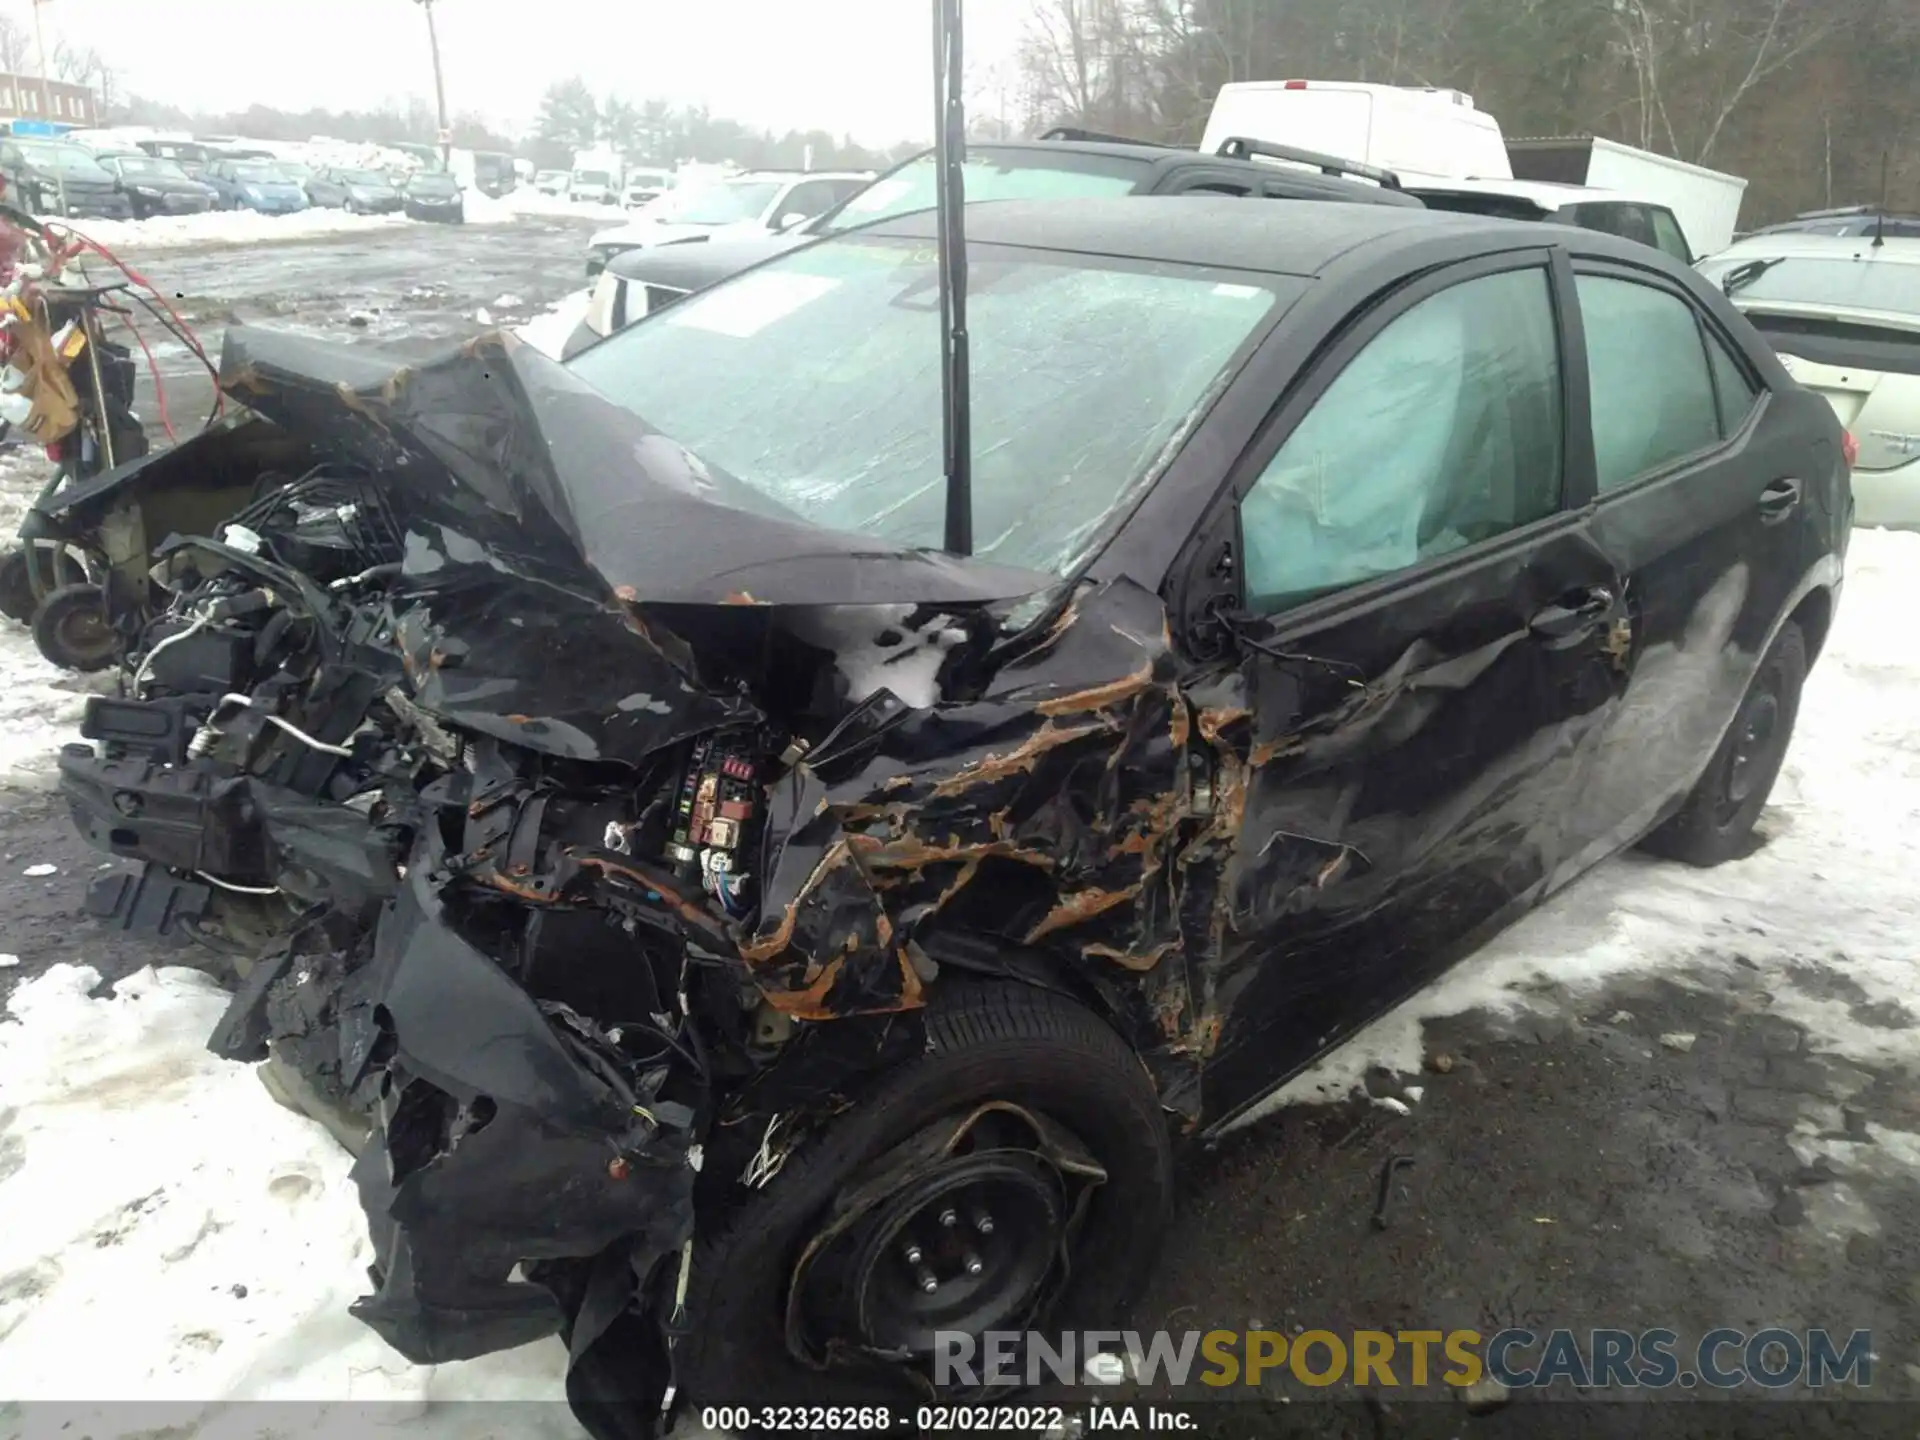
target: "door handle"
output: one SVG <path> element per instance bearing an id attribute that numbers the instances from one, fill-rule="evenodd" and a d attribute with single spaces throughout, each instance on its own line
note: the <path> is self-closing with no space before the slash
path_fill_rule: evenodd
<path id="1" fill-rule="evenodd" d="M 1768 486 L 1761 494 L 1759 505 L 1763 523 L 1772 524 L 1787 518 L 1800 503 L 1803 495 L 1803 483 L 1796 479 L 1781 479 Z"/>
<path id="2" fill-rule="evenodd" d="M 1536 612 L 1529 621 L 1529 628 L 1535 634 L 1550 640 L 1563 640 L 1590 633 L 1612 612 L 1615 601 L 1612 591 L 1604 587 L 1597 586 L 1573 592 Z"/>

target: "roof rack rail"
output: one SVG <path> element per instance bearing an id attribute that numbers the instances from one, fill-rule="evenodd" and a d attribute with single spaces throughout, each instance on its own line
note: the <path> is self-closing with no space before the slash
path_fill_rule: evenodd
<path id="1" fill-rule="evenodd" d="M 1179 148 L 1160 142 L 1088 130 L 1069 126 L 1056 126 L 1035 137 L 1043 141 L 1058 141 L 1121 144 L 1163 149 Z"/>
<path id="2" fill-rule="evenodd" d="M 1399 190 L 1403 188 L 1400 177 L 1390 170 L 1317 152 L 1247 137 L 1235 136 L 1222 141 L 1216 153 L 1223 158 L 1248 159 L 1260 156 L 1311 166 L 1330 176 L 1352 176 L 1370 180 L 1385 188 Z"/>

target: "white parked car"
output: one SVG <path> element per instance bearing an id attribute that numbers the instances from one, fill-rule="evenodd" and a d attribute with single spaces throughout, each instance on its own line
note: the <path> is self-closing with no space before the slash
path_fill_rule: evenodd
<path id="1" fill-rule="evenodd" d="M 739 174 L 705 184 L 688 184 L 670 191 L 637 213 L 631 222 L 591 236 L 586 268 L 588 277 L 598 275 L 612 256 L 645 246 L 776 233 L 817 217 L 866 187 L 874 177 L 870 172 L 800 172 L 760 171 Z"/>
<path id="2" fill-rule="evenodd" d="M 669 171 L 641 169 L 629 172 L 626 177 L 622 195 L 622 203 L 625 208 L 636 209 L 649 205 L 673 187 L 673 176 Z"/>
<path id="3" fill-rule="evenodd" d="M 1698 270 L 1721 285 L 1772 345 L 1793 377 L 1828 400 L 1856 446 L 1853 482 L 1857 525 L 1920 530 L 1920 239 L 1783 233 L 1750 237 L 1700 263 Z"/>
<path id="4" fill-rule="evenodd" d="M 571 172 L 567 188 L 567 198 L 572 202 L 597 204 L 614 204 L 618 197 L 616 177 L 611 170 L 590 167 L 576 169 Z"/>

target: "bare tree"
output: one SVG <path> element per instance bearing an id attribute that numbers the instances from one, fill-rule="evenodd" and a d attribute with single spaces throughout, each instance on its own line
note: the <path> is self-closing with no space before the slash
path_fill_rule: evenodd
<path id="1" fill-rule="evenodd" d="M 1639 144 L 1660 145 L 1680 157 L 1702 163 L 1711 158 L 1731 118 L 1762 84 L 1861 19 L 1861 8 L 1846 0 L 1618 0 L 1614 13 L 1633 72 L 1638 98 Z"/>
<path id="2" fill-rule="evenodd" d="M 95 93 L 101 115 L 116 107 L 120 98 L 117 79 L 111 67 L 96 49 L 71 46 L 64 41 L 58 41 L 48 63 L 54 77 L 72 84 L 88 86 Z M 4 41 L 0 39 L 0 50 L 4 49 Z"/>
<path id="3" fill-rule="evenodd" d="M 0 14 L 0 71 L 11 74 L 26 74 L 32 49 L 32 40 L 27 28 L 11 15 Z"/>

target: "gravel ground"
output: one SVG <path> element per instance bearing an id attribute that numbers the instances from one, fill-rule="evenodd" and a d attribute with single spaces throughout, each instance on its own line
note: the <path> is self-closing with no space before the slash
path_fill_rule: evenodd
<path id="1" fill-rule="evenodd" d="M 514 224 L 466 227 L 419 224 L 349 235 L 250 247 L 116 251 L 119 257 L 154 283 L 189 323 L 216 362 L 225 327 L 236 322 L 269 324 L 317 336 L 378 345 L 413 359 L 428 356 L 496 325 L 517 326 L 583 286 L 586 239 L 603 221 L 545 217 Z M 210 377 L 186 347 L 143 318 L 142 328 L 157 360 L 176 432 L 188 434 L 208 412 L 213 395 Z M 155 445 L 166 442 L 150 380 L 142 373 L 141 411 Z"/>
<path id="2" fill-rule="evenodd" d="M 1451 1329 L 1666 1326 L 1689 1338 L 1717 1326 L 1875 1331 L 1874 1397 L 1914 1400 L 1920 1375 L 1920 1189 L 1909 1148 L 1920 1128 L 1920 1100 L 1903 1065 L 1844 1057 L 1779 1012 L 1784 988 L 1842 1011 L 1861 1034 L 1902 1042 L 1920 1021 L 1859 985 L 1844 953 L 1810 943 L 1783 970 L 1763 912 L 1746 927 L 1775 956 L 1766 968 L 1743 958 L 1724 936 L 1702 936 L 1696 958 L 1715 978 L 1703 984 L 1685 955 L 1670 974 L 1642 969 L 1515 1017 L 1478 1011 L 1426 1024 L 1424 1074 L 1369 1074 L 1369 1097 L 1288 1109 L 1192 1158 L 1158 1278 L 1133 1319 L 1141 1329 Z M 586 224 L 555 219 L 473 233 L 417 227 L 387 234 L 206 254 L 128 255 L 171 293 L 211 346 L 230 319 L 265 320 L 424 353 L 485 328 L 477 313 L 519 321 L 578 287 Z M 85 960 L 109 982 L 142 966 L 192 958 L 129 941 L 74 918 L 85 883 L 101 868 L 51 794 L 29 783 L 0 797 L 0 948 L 19 962 L 0 971 L 0 998 L 54 962 Z M 1292 1381 L 1267 1387 L 1293 1433 L 1372 1436 L 1462 1432 L 1514 1437 L 1541 1433 L 1541 1411 L 1530 1401 L 1469 1422 L 1458 1404 L 1312 1405 Z M 1664 1407 L 1656 1428 L 1640 1404 L 1584 1410 L 1583 1434 L 1695 1433 L 1699 1407 Z M 1585 881 L 1556 905 L 1565 924 L 1598 923 L 1633 892 L 1631 861 Z M 1870 1428 L 1860 1405 L 1741 1422 L 1754 1434 L 1854 1435 Z M 209 391 L 177 346 L 162 357 L 175 415 L 203 413 Z M 1403 1155 L 1384 1230 L 1369 1222 L 1384 1165 Z M 1843 1180 L 1824 1154 L 1851 1155 Z M 1275 1433 L 1268 1414 L 1247 1433 Z"/>

